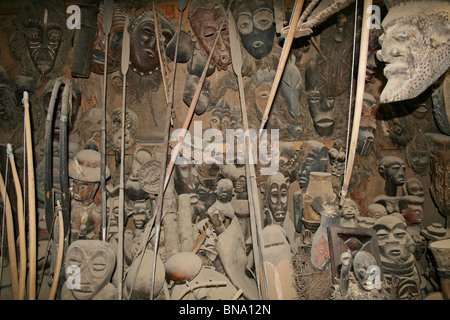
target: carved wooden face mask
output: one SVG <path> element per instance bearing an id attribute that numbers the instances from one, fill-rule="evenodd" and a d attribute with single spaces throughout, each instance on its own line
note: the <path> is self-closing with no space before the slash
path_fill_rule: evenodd
<path id="1" fill-rule="evenodd" d="M 70 245 L 67 251 L 67 256 L 65 262 L 67 283 L 71 280 L 74 282 L 73 285 L 72 293 L 77 300 L 89 300 L 95 296 L 105 285 L 109 283 L 115 267 L 116 257 L 112 245 L 107 242 L 98 240 L 78 240 Z"/>
<path id="2" fill-rule="evenodd" d="M 119 151 L 121 147 L 122 131 L 122 114 L 121 107 L 112 111 L 110 115 L 112 126 L 112 134 L 110 140 L 113 148 Z M 125 148 L 126 150 L 132 147 L 136 144 L 135 133 L 137 126 L 137 116 L 135 112 L 131 110 L 127 110 L 125 116 L 125 131 L 124 135 L 125 143 Z"/>
<path id="3" fill-rule="evenodd" d="M 119 69 L 121 58 L 123 30 L 127 14 L 121 7 L 116 7 L 114 13 L 108 40 L 108 74 Z M 104 72 L 105 55 L 106 47 L 106 36 L 103 27 L 103 6 L 101 3 L 99 14 L 98 13 L 96 38 L 93 47 L 93 54 L 91 64 L 91 71 L 98 74 L 103 74 Z"/>
<path id="4" fill-rule="evenodd" d="M 42 16 L 39 19 L 33 18 L 28 19 L 25 23 L 25 38 L 29 54 L 36 68 L 41 75 L 46 75 L 53 69 L 63 36 L 63 26 L 53 20 L 47 9 L 45 9 Z"/>
<path id="5" fill-rule="evenodd" d="M 146 10 L 139 15 L 130 27 L 130 63 L 134 71 L 135 71 L 141 74 L 148 74 L 158 69 L 160 65 L 156 39 L 154 14 L 153 10 Z M 175 32 L 174 28 L 168 20 L 158 13 L 159 31 L 163 37 L 165 42 L 160 45 L 163 47 L 169 43 Z"/>
<path id="6" fill-rule="evenodd" d="M 231 64 L 231 54 L 229 33 L 226 12 L 222 4 L 218 1 L 201 1 L 193 1 L 189 11 L 189 17 L 192 33 L 192 39 L 196 42 L 196 46 L 204 52 L 206 57 L 211 52 L 218 32 L 220 32 L 220 35 L 212 55 L 211 62 L 216 66 L 218 70 L 226 70 L 228 65 Z M 225 19 L 221 31 L 219 29 Z"/>
<path id="7" fill-rule="evenodd" d="M 237 28 L 244 47 L 255 59 L 260 59 L 268 55 L 271 51 L 273 46 L 275 31 L 273 5 L 266 2 L 267 1 L 252 0 L 254 1 L 245 2 L 236 9 L 237 15 Z"/>
<path id="8" fill-rule="evenodd" d="M 422 1 L 408 3 L 404 5 L 398 5 L 390 8 L 382 23 L 384 32 L 379 38 L 382 49 L 377 52 L 377 58 L 386 64 L 384 74 L 388 80 L 380 96 L 380 103 L 386 103 L 411 99 L 417 96 L 423 92 L 450 68 L 450 27 L 449 18 L 450 10 L 447 1 Z"/>
<path id="9" fill-rule="evenodd" d="M 311 172 L 326 172 L 328 164 L 328 147 L 319 142 L 315 141 L 307 141 L 301 146 L 300 152 L 302 155 L 301 166 L 299 172 L 299 183 L 301 188 L 305 188 L 308 186 Z"/>
<path id="10" fill-rule="evenodd" d="M 264 191 L 266 204 L 267 208 L 271 211 L 273 218 L 275 222 L 284 222 L 287 212 L 288 200 L 288 196 L 289 178 L 287 178 L 281 173 L 276 173 L 267 180 Z"/>
<path id="11" fill-rule="evenodd" d="M 335 98 L 329 98 L 324 95 L 318 91 L 314 90 L 307 93 L 307 99 L 309 107 L 310 114 L 313 121 L 314 127 L 316 132 L 321 136 L 328 136 L 334 131 L 335 121 L 332 116 L 332 111 L 334 107 Z"/>

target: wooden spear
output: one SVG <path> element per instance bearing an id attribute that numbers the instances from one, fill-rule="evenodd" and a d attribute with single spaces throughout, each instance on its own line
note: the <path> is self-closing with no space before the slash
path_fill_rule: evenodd
<path id="1" fill-rule="evenodd" d="M 119 204 L 119 213 L 118 222 L 119 226 L 117 263 L 118 279 L 118 300 L 122 300 L 123 292 L 123 262 L 124 258 L 123 254 L 124 246 L 124 213 L 125 201 L 124 197 L 125 175 L 125 170 L 124 166 L 125 160 L 125 133 L 126 111 L 126 97 L 127 77 L 126 77 L 128 70 L 130 55 L 130 36 L 128 31 L 129 21 L 128 16 L 125 21 L 122 44 L 121 71 L 123 75 L 123 89 L 122 112 L 122 124 L 121 151 L 120 174 Z"/>
<path id="2" fill-rule="evenodd" d="M 103 11 L 103 27 L 105 35 L 105 49 L 104 64 L 103 87 L 102 121 L 101 128 L 101 215 L 102 237 L 102 241 L 107 241 L 106 236 L 106 219 L 107 221 L 106 213 L 107 209 L 106 190 L 106 112 L 107 84 L 108 55 L 109 38 L 114 12 L 114 5 L 113 0 L 104 0 Z"/>
<path id="3" fill-rule="evenodd" d="M 365 76 L 366 72 L 368 51 L 369 33 L 369 28 L 367 22 L 371 16 L 371 12 L 372 0 L 364 0 L 364 9 L 362 23 L 362 27 L 360 44 L 359 61 L 357 80 L 356 89 L 355 106 L 352 130 L 350 144 L 344 176 L 342 188 L 340 194 L 340 206 L 343 206 L 347 193 L 352 171 L 357 145 L 363 100 L 365 88 Z"/>
<path id="4" fill-rule="evenodd" d="M 296 28 L 295 27 L 298 23 L 301 13 L 304 1 L 305 0 L 297 0 L 295 5 L 295 9 L 292 16 L 289 33 L 283 45 L 283 48 L 280 57 L 279 63 L 271 89 L 265 111 L 262 118 L 262 122 L 260 128 L 261 130 L 264 129 L 266 123 L 273 103 L 275 98 L 276 93 L 289 55 L 291 46 L 293 41 Z"/>
<path id="5" fill-rule="evenodd" d="M 25 297 L 26 278 L 27 266 L 26 236 L 26 232 L 24 218 L 23 199 L 23 195 L 22 191 L 21 184 L 15 162 L 13 150 L 11 144 L 7 144 L 7 151 L 14 181 L 15 188 L 17 200 L 17 217 L 19 233 L 19 255 L 20 259 L 19 288 L 19 294 L 18 299 L 22 301 Z"/>
<path id="6" fill-rule="evenodd" d="M 260 201 L 256 180 L 256 176 L 254 164 L 249 161 L 249 156 L 253 154 L 253 146 L 249 139 L 249 135 L 245 134 L 245 165 L 247 186 L 249 193 L 249 201 L 251 226 L 252 242 L 256 273 L 256 279 L 258 288 L 258 292 L 260 299 L 264 296 L 261 291 L 261 282 L 259 278 L 261 263 L 263 267 L 263 276 L 265 291 L 265 295 L 266 299 L 270 299 L 268 281 L 266 268 L 262 251 L 264 247 L 264 241 L 262 237 L 262 229 Z M 242 76 L 242 57 L 240 47 L 239 35 L 237 30 L 236 23 L 232 14 L 228 14 L 228 19 L 230 38 L 230 43 L 233 69 L 238 78 L 238 83 L 240 103 L 242 112 L 243 126 L 244 132 L 248 133 L 249 128 L 243 81 Z"/>
<path id="7" fill-rule="evenodd" d="M 25 109 L 25 120 L 26 142 L 27 164 L 28 187 L 29 227 L 29 272 L 30 276 L 29 283 L 29 300 L 36 300 L 36 277 L 37 255 L 36 215 L 35 190 L 34 162 L 33 157 L 32 131 L 29 108 L 29 99 L 28 92 L 24 90 L 23 97 L 23 102 Z"/>
<path id="8" fill-rule="evenodd" d="M 0 190 L 3 200 L 3 204 L 5 207 L 7 235 L 8 247 L 10 268 L 13 296 L 15 300 L 19 300 L 19 286 L 17 265 L 16 252 L 14 230 L 14 225 L 11 205 L 9 197 L 7 193 L 5 181 L 4 182 L 2 174 L 0 174 Z M 2 254 L 3 257 L 3 251 Z"/>

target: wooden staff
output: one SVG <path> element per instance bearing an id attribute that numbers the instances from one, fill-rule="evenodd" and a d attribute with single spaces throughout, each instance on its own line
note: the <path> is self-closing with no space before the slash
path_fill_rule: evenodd
<path id="1" fill-rule="evenodd" d="M 25 121 L 26 143 L 27 163 L 28 189 L 29 225 L 29 272 L 30 276 L 29 283 L 29 300 L 36 300 L 36 284 L 37 246 L 36 223 L 36 214 L 35 191 L 35 185 L 34 166 L 33 155 L 32 132 L 29 108 L 29 99 L 28 92 L 24 90 L 23 97 L 23 102 L 25 109 Z"/>
<path id="2" fill-rule="evenodd" d="M 153 300 L 155 282 L 154 280 L 156 275 L 157 253 L 160 234 L 163 201 L 164 199 L 164 177 L 166 173 L 167 157 L 169 141 L 169 132 L 171 121 L 171 117 L 173 105 L 174 88 L 176 72 L 177 60 L 179 41 L 179 33 L 177 34 L 174 61 L 174 66 L 171 84 L 168 95 L 168 106 L 166 111 L 165 126 L 165 131 L 163 146 L 165 149 L 163 153 L 163 157 L 161 162 L 159 190 L 155 217 L 157 217 L 156 226 L 155 224 L 156 238 L 155 249 L 153 258 L 152 277 L 152 281 L 150 295 L 150 299 Z M 182 22 L 182 16 L 187 4 L 187 0 L 178 1 L 178 9 L 180 13 L 179 22 L 179 29 L 181 32 Z M 153 9 L 155 13 L 155 31 L 157 34 L 157 38 L 159 38 L 159 34 L 157 31 L 157 19 L 155 5 L 153 1 Z M 162 77 L 165 78 L 165 76 L 162 67 L 161 51 L 158 46 L 158 51 L 160 58 Z M 140 256 L 143 257 L 144 253 Z"/>
<path id="3" fill-rule="evenodd" d="M 369 10 L 372 5 L 372 0 L 364 0 L 364 9 L 362 23 L 362 27 L 360 44 L 359 61 L 356 92 L 354 116 L 349 150 L 342 188 L 340 194 L 340 206 L 343 206 L 347 192 L 352 172 L 357 145 L 362 108 L 365 88 L 365 76 L 366 72 L 368 51 L 369 33 L 367 22 L 370 17 L 371 10 Z"/>
<path id="4" fill-rule="evenodd" d="M 109 36 L 111 29 L 114 12 L 114 5 L 113 0 L 104 0 L 103 11 L 103 27 L 105 35 L 105 47 L 104 64 L 103 87 L 102 121 L 101 126 L 101 215 L 102 237 L 102 241 L 107 241 L 106 236 L 106 219 L 107 221 L 106 212 L 107 201 L 106 198 L 106 112 L 107 80 Z"/>
<path id="5" fill-rule="evenodd" d="M 284 43 L 280 58 L 279 65 L 278 65 L 273 84 L 272 85 L 268 100 L 262 120 L 260 128 L 261 130 L 264 129 L 266 123 L 277 91 L 279 83 L 281 79 L 287 60 L 289 56 L 290 50 L 294 37 L 295 31 L 295 27 L 299 21 L 304 1 L 305 0 L 296 0 L 295 10 L 292 15 L 292 20 L 290 26 L 291 26 L 287 37 Z"/>
<path id="6" fill-rule="evenodd" d="M 119 204 L 119 213 L 118 222 L 119 226 L 117 263 L 118 273 L 118 300 L 122 300 L 123 292 L 123 262 L 124 258 L 123 254 L 124 246 L 124 213 L 125 201 L 124 197 L 125 175 L 125 171 L 124 167 L 125 163 L 125 133 L 126 111 L 126 95 L 127 77 L 130 55 L 130 36 L 128 30 L 129 20 L 128 16 L 125 21 L 122 44 L 121 71 L 123 75 L 123 89 L 122 112 L 122 123 L 121 152 L 120 175 Z"/>
<path id="7" fill-rule="evenodd" d="M 268 280 L 262 250 L 264 247 L 264 241 L 262 237 L 262 229 L 260 201 L 256 180 L 256 176 L 254 163 L 250 163 L 249 158 L 253 153 L 253 146 L 249 140 L 249 136 L 245 134 L 245 165 L 247 186 L 249 193 L 250 218 L 251 224 L 251 229 L 253 252 L 255 264 L 255 271 L 259 297 L 261 299 L 262 295 L 261 288 L 261 282 L 259 278 L 261 263 L 263 267 L 263 278 L 266 294 L 266 298 L 269 299 Z M 242 112 L 243 126 L 244 132 L 248 132 L 249 128 L 243 81 L 242 76 L 242 58 L 239 37 L 236 25 L 233 17 L 230 13 L 228 16 L 231 52 L 233 69 L 238 78 L 238 83 L 240 103 Z"/>
<path id="8" fill-rule="evenodd" d="M 17 200 L 17 217 L 19 233 L 19 253 L 20 261 L 19 288 L 19 294 L 18 299 L 22 301 L 25 297 L 26 278 L 27 266 L 26 237 L 26 232 L 24 218 L 23 199 L 23 195 L 22 191 L 21 184 L 15 162 L 13 150 L 11 144 L 7 144 L 7 151 L 14 181 L 15 188 Z"/>
<path id="9" fill-rule="evenodd" d="M 59 201 L 57 201 L 57 207 L 59 223 L 58 250 L 57 254 L 55 267 L 53 279 L 49 294 L 48 300 L 54 300 L 55 298 L 59 280 L 62 263 L 63 258 L 64 246 L 64 224 L 61 205 Z"/>
<path id="10" fill-rule="evenodd" d="M 2 173 L 0 176 L 0 185 L 1 193 L 3 200 L 3 204 L 5 207 L 6 220 L 7 236 L 10 268 L 12 285 L 13 296 L 15 300 L 19 300 L 19 286 L 17 265 L 16 254 L 15 240 L 14 231 L 14 225 L 11 205 L 9 197 L 6 190 L 6 185 L 3 179 Z M 4 266 L 0 266 L 2 268 Z M 3 257 L 3 251 L 2 254 Z"/>

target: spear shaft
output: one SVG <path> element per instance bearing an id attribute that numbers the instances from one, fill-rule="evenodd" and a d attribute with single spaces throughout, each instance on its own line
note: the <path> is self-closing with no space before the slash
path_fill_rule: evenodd
<path id="1" fill-rule="evenodd" d="M 107 221 L 106 212 L 106 175 L 106 112 L 107 80 L 108 58 L 109 36 L 112 25 L 112 23 L 114 12 L 114 7 L 113 0 L 104 0 L 103 11 L 103 27 L 105 35 L 105 47 L 104 64 L 103 87 L 102 121 L 101 126 L 101 215 L 102 237 L 102 241 L 107 241 L 106 234 L 106 219 Z"/>

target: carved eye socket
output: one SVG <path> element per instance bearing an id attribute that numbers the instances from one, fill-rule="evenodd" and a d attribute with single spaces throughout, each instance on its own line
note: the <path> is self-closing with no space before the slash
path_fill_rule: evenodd
<path id="1" fill-rule="evenodd" d="M 261 30 L 266 30 L 270 28 L 274 22 L 273 13 L 271 10 L 266 9 L 262 9 L 262 10 L 257 11 L 254 15 L 253 19 L 255 27 Z"/>
<path id="2" fill-rule="evenodd" d="M 35 28 L 29 28 L 26 33 L 26 40 L 32 43 L 40 43 L 41 41 L 41 33 L 39 29 Z"/>
<path id="3" fill-rule="evenodd" d="M 251 14 L 247 13 L 241 13 L 238 17 L 237 23 L 238 31 L 242 34 L 246 35 L 251 33 L 252 31 L 253 33 L 253 20 Z"/>

